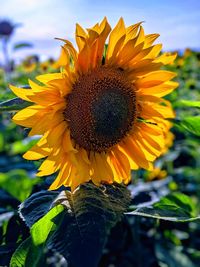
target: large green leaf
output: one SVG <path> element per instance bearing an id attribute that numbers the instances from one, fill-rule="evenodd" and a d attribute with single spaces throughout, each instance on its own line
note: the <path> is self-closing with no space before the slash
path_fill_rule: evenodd
<path id="1" fill-rule="evenodd" d="M 64 206 L 62 205 L 57 205 L 54 207 L 44 216 L 31 227 L 31 232 L 32 240 L 35 246 L 38 246 L 44 244 L 50 232 L 54 230 L 55 226 L 55 222 L 54 224 L 53 219 L 54 218 L 64 210 Z"/>
<path id="2" fill-rule="evenodd" d="M 45 265 L 41 264 L 43 260 L 43 247 L 41 246 L 35 246 L 33 242 L 32 241 L 31 236 L 21 243 L 12 256 L 10 263 L 10 267 L 36 267 L 43 266 Z"/>
<path id="3" fill-rule="evenodd" d="M 186 130 L 195 135 L 200 136 L 200 116 L 189 116 L 191 117 L 186 117 L 181 120 L 180 121 L 175 123 L 176 126 L 180 127 L 185 130 Z"/>
<path id="4" fill-rule="evenodd" d="M 38 179 L 37 178 L 33 179 L 29 178 L 27 173 L 25 170 L 19 169 L 14 169 L 6 173 L 0 173 L 0 187 L 8 192 L 17 199 L 21 201 L 24 201 L 30 194 L 32 190 L 33 185 L 37 183 L 38 181 Z"/>
<path id="5" fill-rule="evenodd" d="M 28 226 L 30 227 L 46 214 L 52 207 L 54 201 L 57 197 L 59 193 L 58 191 L 47 191 L 43 190 L 41 191 L 36 193 L 32 195 L 20 205 L 19 211 L 21 216 L 27 225 Z"/>
<path id="6" fill-rule="evenodd" d="M 28 253 L 29 250 L 32 242 L 31 239 L 31 237 L 27 238 L 24 242 L 23 241 L 20 245 L 16 250 L 11 259 L 10 263 L 10 267 L 20 267 L 25 266 L 25 263 Z"/>
<path id="7" fill-rule="evenodd" d="M 7 112 L 16 111 L 20 110 L 31 105 L 33 103 L 29 102 L 28 102 L 18 97 L 16 98 L 2 102 L 0 104 L 0 112 L 7 111 Z"/>
<path id="8" fill-rule="evenodd" d="M 52 219 L 62 212 L 64 208 L 65 207 L 61 205 L 57 205 L 48 212 L 44 217 L 34 224 L 31 228 L 31 236 L 23 242 L 22 242 L 13 255 L 10 263 L 10 267 L 34 267 L 43 266 L 38 264 L 42 257 L 45 244 L 45 242 L 49 234 L 56 226 Z"/>
<path id="9" fill-rule="evenodd" d="M 129 192 L 126 187 L 119 185 L 110 185 L 98 187 L 92 184 L 86 184 L 82 186 L 72 194 L 66 191 L 62 197 L 62 203 L 66 206 L 66 210 L 62 215 L 62 220 L 60 216 L 54 219 L 57 226 L 56 231 L 52 234 L 48 240 L 47 245 L 49 249 L 52 249 L 57 251 L 65 257 L 72 265 L 77 267 L 82 266 L 93 267 L 97 266 L 104 246 L 111 229 L 121 218 L 126 210 L 130 201 Z"/>
<path id="10" fill-rule="evenodd" d="M 150 206 L 144 207 L 135 208 L 133 207 L 134 210 L 127 213 L 129 215 L 134 215 L 148 217 L 165 220 L 177 222 L 182 222 L 193 221 L 199 219 L 200 219 L 200 215 L 196 215 L 194 205 L 189 197 L 181 193 L 173 193 L 169 195 L 164 197 L 159 201 Z"/>
<path id="11" fill-rule="evenodd" d="M 175 105 L 178 107 L 191 107 L 200 108 L 200 101 L 196 101 L 184 100 L 180 100 L 176 102 L 175 101 Z"/>
<path id="12" fill-rule="evenodd" d="M 88 183 L 80 186 L 75 192 L 63 191 L 58 195 L 58 191 L 51 195 L 52 192 L 46 192 L 47 196 L 45 201 L 45 191 L 41 194 L 36 195 L 25 201 L 23 205 L 20 209 L 21 214 L 26 222 L 31 228 L 32 241 L 35 247 L 47 245 L 47 248 L 58 252 L 66 258 L 72 265 L 77 267 L 81 266 L 93 267 L 97 266 L 104 246 L 111 229 L 122 217 L 124 213 L 127 209 L 130 201 L 130 194 L 126 187 L 121 185 L 107 185 L 98 187 L 90 183 Z M 32 224 L 37 218 L 40 220 Z M 45 215 L 40 219 L 38 218 L 38 216 Z"/>

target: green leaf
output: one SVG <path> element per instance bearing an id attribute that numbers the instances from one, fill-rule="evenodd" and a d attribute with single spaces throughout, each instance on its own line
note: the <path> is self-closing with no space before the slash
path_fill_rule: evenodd
<path id="1" fill-rule="evenodd" d="M 31 238 L 30 236 L 29 238 L 28 238 L 24 241 L 21 243 L 12 256 L 10 263 L 10 267 L 24 267 L 25 265 L 26 257 L 27 259 L 28 252 L 30 248 L 32 243 Z"/>
<path id="2" fill-rule="evenodd" d="M 79 186 L 81 187 L 73 193 L 66 191 L 58 198 L 58 202 L 63 204 L 66 208 L 61 214 L 54 219 L 57 226 L 56 230 L 49 236 L 47 243 L 47 248 L 57 251 L 67 259 L 72 265 L 77 267 L 82 266 L 93 267 L 97 266 L 104 246 L 111 229 L 122 217 L 127 208 L 130 201 L 130 197 L 128 189 L 121 185 L 109 185 L 98 187 L 90 183 Z"/>
<path id="3" fill-rule="evenodd" d="M 181 207 L 183 211 L 184 209 L 184 213 L 190 214 L 193 216 L 195 212 L 195 207 L 190 197 L 182 193 L 179 192 L 173 193 L 165 197 L 164 197 L 158 202 L 154 204 L 154 207 L 158 207 L 159 208 L 166 205 L 180 207 Z"/>
<path id="4" fill-rule="evenodd" d="M 200 219 L 200 214 L 198 217 L 195 213 L 195 209 L 194 205 L 189 197 L 181 193 L 173 193 L 163 198 L 158 202 L 154 203 L 152 206 L 137 208 L 131 212 L 125 213 L 129 215 L 134 215 L 148 217 L 165 220 L 177 222 L 182 222 L 193 221 L 199 219 Z"/>
<path id="5" fill-rule="evenodd" d="M 43 217 L 38 221 L 31 227 L 31 232 L 32 240 L 35 246 L 38 246 L 44 244 L 51 230 L 52 232 L 55 227 L 55 224 L 52 219 L 55 217 L 64 210 L 64 206 L 60 205 L 58 205 L 53 208 Z"/>
<path id="6" fill-rule="evenodd" d="M 32 190 L 33 185 L 37 183 L 38 179 L 33 179 L 29 178 L 26 171 L 21 169 L 14 169 L 6 173 L 0 173 L 0 187 L 8 192 L 13 196 L 19 200 L 22 201 L 27 198 L 30 194 Z"/>
<path id="7" fill-rule="evenodd" d="M 30 102 L 28 102 L 22 99 L 17 97 L 18 98 L 16 98 L 2 102 L 0 104 L 0 112 L 6 111 L 8 112 L 17 111 L 27 107 L 33 104 Z"/>
<path id="8" fill-rule="evenodd" d="M 12 256 L 10 263 L 10 267 L 33 267 L 44 266 L 38 263 L 43 259 L 43 247 L 41 246 L 35 246 L 32 241 L 31 236 L 21 243 Z"/>
<path id="9" fill-rule="evenodd" d="M 13 255 L 10 263 L 10 267 L 37 267 L 41 265 L 38 265 L 43 256 L 43 252 L 45 244 L 45 242 L 49 234 L 55 227 L 56 226 L 52 219 L 55 217 L 64 210 L 64 206 L 60 205 L 58 205 L 53 208 L 41 219 L 34 224 L 31 228 L 31 236 L 23 242 L 22 242 Z"/>
<path id="10" fill-rule="evenodd" d="M 181 120 L 179 124 L 177 125 L 179 126 L 195 135 L 200 136 L 200 116 L 190 116 L 192 117 L 187 117 Z"/>
<path id="11" fill-rule="evenodd" d="M 177 246 L 169 247 L 163 247 L 158 243 L 156 246 L 156 253 L 158 260 L 165 263 L 165 265 L 161 265 L 161 266 L 180 267 L 194 267 L 197 265 L 195 265 L 187 254 L 188 253 L 183 253 L 185 252 L 179 249 L 181 248 Z"/>
<path id="12" fill-rule="evenodd" d="M 22 43 L 18 43 L 14 45 L 13 49 L 16 50 L 23 48 L 31 48 L 34 46 L 30 43 L 26 42 Z"/>
<path id="13" fill-rule="evenodd" d="M 49 191 L 43 190 L 41 191 L 36 193 L 31 196 L 27 199 L 20 205 L 19 210 L 20 215 L 27 225 L 28 226 L 30 227 L 35 223 L 42 217 L 52 208 L 54 200 L 56 199 L 59 193 L 58 191 Z"/>
<path id="14" fill-rule="evenodd" d="M 31 148 L 38 142 L 38 138 L 28 137 L 22 140 L 18 140 L 14 142 L 12 142 L 11 151 L 9 152 L 13 155 L 26 153 L 24 152 L 28 151 Z"/>
<path id="15" fill-rule="evenodd" d="M 111 229 L 122 217 L 124 213 L 127 209 L 130 202 L 130 194 L 126 187 L 121 185 L 109 185 L 98 187 L 91 183 L 87 183 L 79 187 L 75 192 L 63 191 L 58 195 L 58 192 L 43 191 L 43 193 L 37 193 L 24 202 L 20 209 L 21 216 L 31 228 L 32 241 L 35 247 L 43 247 L 46 245 L 48 249 L 59 252 L 63 256 L 76 267 L 82 266 L 93 267 L 97 266 L 104 246 Z M 47 213 L 43 217 L 33 224 L 41 215 Z M 45 200 L 45 193 L 47 196 Z"/>
<path id="16" fill-rule="evenodd" d="M 185 100 L 181 100 L 176 102 L 175 101 L 175 105 L 178 107 L 191 107 L 200 108 L 200 101 L 193 101 Z"/>

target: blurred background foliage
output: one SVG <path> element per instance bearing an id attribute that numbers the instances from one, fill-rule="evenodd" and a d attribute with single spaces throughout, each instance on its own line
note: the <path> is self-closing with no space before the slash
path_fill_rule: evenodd
<path id="1" fill-rule="evenodd" d="M 199 115 L 200 87 L 200 53 L 186 49 L 183 53 L 179 53 L 175 63 L 166 69 L 176 71 L 178 75 L 176 79 L 180 84 L 179 88 L 167 97 L 172 103 L 177 115 L 175 123 L 172 129 L 174 142 L 167 152 L 155 162 L 155 169 L 152 173 L 142 170 L 133 173 L 132 183 L 129 187 L 132 198 L 130 210 L 144 207 L 150 203 L 154 203 L 170 193 L 183 193 L 191 198 L 187 203 L 191 213 L 200 214 L 200 145 L 199 141 L 200 131 L 199 123 L 194 129 L 187 124 L 181 125 L 182 119 Z M 134 266 L 143 267 L 194 267 L 198 267 L 200 263 L 200 227 L 199 220 L 183 223 L 172 222 L 139 216 L 126 215 L 112 230 L 100 261 L 99 266 L 106 267 L 130 267 Z M 13 112 L 0 113 L 0 245 L 0 266 L 8 266 L 12 255 L 16 249 L 30 234 L 28 228 L 18 213 L 18 207 L 29 195 L 47 189 L 54 177 L 42 178 L 35 178 L 36 170 L 40 162 L 25 161 L 22 157 L 23 153 L 35 143 L 36 139 L 27 137 L 28 130 L 15 125 L 12 121 Z M 0 102 L 8 100 L 15 97 L 8 87 L 8 83 L 23 86 L 27 85 L 28 78 L 34 79 L 36 75 L 49 72 L 56 72 L 59 68 L 59 59 L 50 58 L 42 63 L 38 55 L 31 55 L 18 64 L 5 54 L 5 61 L 1 63 L 0 74 Z M 66 260 L 59 254 L 45 249 L 39 266 L 68 266 Z M 8 45 L 15 26 L 9 21 L 0 22 L 0 40 L 4 47 Z M 27 43 L 15 44 L 14 50 L 32 45 Z M 189 101 L 195 101 L 193 105 Z"/>

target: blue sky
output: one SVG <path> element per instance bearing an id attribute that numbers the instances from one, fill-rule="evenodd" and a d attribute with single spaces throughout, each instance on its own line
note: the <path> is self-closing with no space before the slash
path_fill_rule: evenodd
<path id="1" fill-rule="evenodd" d="M 163 50 L 172 50 L 183 49 L 187 47 L 198 49 L 200 46 L 200 0 L 170 0 L 166 1 L 158 0 L 154 1 L 150 0 L 141 0 L 135 1 L 127 0 L 104 0 L 100 1 L 92 0 L 8 0 L 0 0 L 1 9 L 0 12 L 0 18 L 8 18 L 16 22 L 22 23 L 23 27 L 18 28 L 12 38 L 12 42 L 29 41 L 34 44 L 34 48 L 24 50 L 23 54 L 40 53 L 44 58 L 49 56 L 58 57 L 60 42 L 55 40 L 54 37 L 66 38 L 74 42 L 75 23 L 77 22 L 85 27 L 89 27 L 106 16 L 113 27 L 122 15 L 127 25 L 141 21 L 145 21 L 144 28 L 146 33 L 161 33 L 159 41 L 163 43 Z M 21 57 L 22 53 L 16 52 L 15 57 Z"/>

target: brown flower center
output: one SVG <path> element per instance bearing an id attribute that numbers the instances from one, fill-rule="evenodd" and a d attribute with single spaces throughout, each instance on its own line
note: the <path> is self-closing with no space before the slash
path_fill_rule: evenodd
<path id="1" fill-rule="evenodd" d="M 134 88 L 132 84 L 128 82 L 123 73 L 123 71 L 102 66 L 84 75 L 80 76 L 73 86 L 72 91 L 66 98 L 66 108 L 64 112 L 64 116 L 69 125 L 71 136 L 79 146 L 84 148 L 88 151 L 101 152 L 106 151 L 111 147 L 119 142 L 129 132 L 133 125 L 136 115 L 136 97 Z"/>

